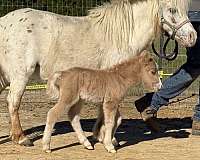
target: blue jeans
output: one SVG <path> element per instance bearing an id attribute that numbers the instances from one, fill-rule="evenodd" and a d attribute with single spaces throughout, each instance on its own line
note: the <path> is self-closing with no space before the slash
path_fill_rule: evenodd
<path id="1" fill-rule="evenodd" d="M 166 105 L 169 103 L 169 99 L 173 98 L 179 95 L 191 85 L 194 80 L 200 75 L 200 65 L 196 65 L 190 61 L 188 61 L 180 67 L 178 71 L 176 72 L 170 77 L 165 80 L 162 87 L 159 91 L 154 93 L 152 98 L 150 107 L 158 111 L 161 106 Z M 200 121 L 200 97 L 199 99 L 199 104 L 196 105 L 193 118 Z"/>

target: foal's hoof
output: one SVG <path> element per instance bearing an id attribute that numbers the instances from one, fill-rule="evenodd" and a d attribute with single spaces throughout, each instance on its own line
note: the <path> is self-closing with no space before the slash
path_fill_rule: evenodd
<path id="1" fill-rule="evenodd" d="M 101 143 L 103 143 L 103 138 L 100 136 L 93 135 L 93 139 L 98 142 Z"/>
<path id="2" fill-rule="evenodd" d="M 119 147 L 120 145 L 116 139 L 115 136 L 112 140 L 112 143 L 115 147 Z"/>
<path id="3" fill-rule="evenodd" d="M 25 138 L 19 141 L 19 145 L 26 146 L 27 147 L 34 146 L 33 142 L 29 139 L 27 138 Z"/>
<path id="4" fill-rule="evenodd" d="M 94 148 L 88 140 L 86 140 L 82 143 L 86 149 L 90 150 L 94 150 Z"/>
<path id="5" fill-rule="evenodd" d="M 112 145 L 108 145 L 110 146 L 105 146 L 106 150 L 110 153 L 116 153 L 115 147 Z"/>
<path id="6" fill-rule="evenodd" d="M 115 149 L 111 149 L 107 151 L 110 153 L 116 153 L 117 151 Z"/>
<path id="7" fill-rule="evenodd" d="M 45 153 L 51 153 L 51 149 L 46 149 L 48 150 L 44 150 Z"/>
<path id="8" fill-rule="evenodd" d="M 51 153 L 50 145 L 47 144 L 43 144 L 43 146 L 42 150 L 46 153 Z"/>
<path id="9" fill-rule="evenodd" d="M 90 150 L 94 150 L 94 147 L 90 145 L 89 146 L 85 146 L 86 149 Z"/>

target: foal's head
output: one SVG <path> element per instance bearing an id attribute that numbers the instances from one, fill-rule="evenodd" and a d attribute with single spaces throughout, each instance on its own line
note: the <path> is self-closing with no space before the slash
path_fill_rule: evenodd
<path id="1" fill-rule="evenodd" d="M 159 76 L 158 71 L 158 67 L 155 61 L 149 52 L 145 51 L 139 56 L 139 60 L 141 68 L 140 73 L 141 79 L 143 83 L 145 88 L 151 90 L 155 91 L 159 89 L 160 89 L 162 84 L 160 79 Z"/>

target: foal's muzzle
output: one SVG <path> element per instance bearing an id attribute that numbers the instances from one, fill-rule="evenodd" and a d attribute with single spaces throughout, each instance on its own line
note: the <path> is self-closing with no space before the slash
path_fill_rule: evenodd
<path id="1" fill-rule="evenodd" d="M 153 83 L 153 90 L 155 91 L 159 91 L 157 90 L 161 89 L 162 85 L 161 79 L 159 82 L 155 83 Z"/>

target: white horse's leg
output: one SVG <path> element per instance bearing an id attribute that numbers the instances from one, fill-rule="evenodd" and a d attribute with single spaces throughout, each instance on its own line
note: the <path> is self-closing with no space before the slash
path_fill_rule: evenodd
<path id="1" fill-rule="evenodd" d="M 28 79 L 24 77 L 18 78 L 20 77 L 15 77 L 15 79 L 12 79 L 10 85 L 10 89 L 7 97 L 9 113 L 10 113 L 11 123 L 11 128 L 10 135 L 12 139 L 13 142 L 23 145 L 28 146 L 33 145 L 31 141 L 23 134 L 23 131 L 20 123 L 18 109 L 19 111 L 19 108 L 22 96 L 24 92 L 26 84 L 28 80 Z"/>
<path id="2" fill-rule="evenodd" d="M 81 144 L 83 144 L 86 149 L 92 150 L 94 149 L 91 144 L 88 140 L 83 131 L 80 123 L 80 116 L 79 116 L 81 108 L 82 108 L 82 103 L 79 101 L 78 103 L 71 107 L 71 108 L 68 114 L 69 118 L 70 121 L 73 128 L 76 133 L 79 140 Z"/>
<path id="3" fill-rule="evenodd" d="M 103 106 L 104 115 L 105 119 L 104 117 L 105 125 L 105 136 L 103 141 L 104 145 L 108 152 L 112 153 L 116 153 L 115 147 L 114 146 L 112 142 L 114 126 L 115 126 L 115 120 L 117 111 L 117 107 L 116 107 L 115 103 L 111 102 L 105 102 Z"/>

